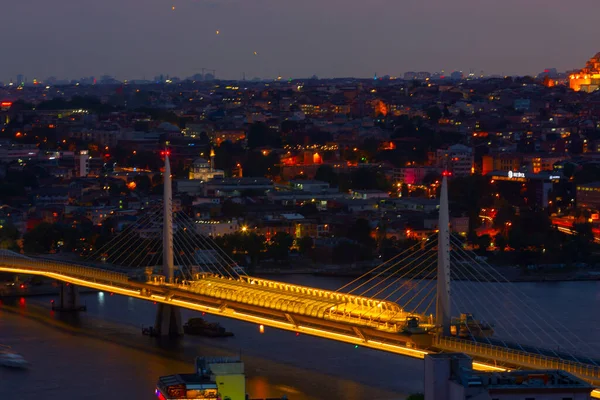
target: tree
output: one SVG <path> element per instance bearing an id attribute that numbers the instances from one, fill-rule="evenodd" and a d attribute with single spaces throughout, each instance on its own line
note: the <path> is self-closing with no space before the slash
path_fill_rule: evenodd
<path id="1" fill-rule="evenodd" d="M 250 149 L 254 149 L 271 145 L 270 140 L 270 134 L 269 127 L 264 123 L 260 122 L 256 122 L 251 125 L 248 132 L 248 138 L 247 142 Z"/>
<path id="2" fill-rule="evenodd" d="M 285 232 L 278 232 L 271 238 L 268 250 L 269 255 L 274 259 L 280 261 L 284 261 L 288 259 L 289 251 L 292 246 L 294 241 L 293 237 L 289 234 Z"/>
<path id="3" fill-rule="evenodd" d="M 506 238 L 503 234 L 497 234 L 494 238 L 495 247 L 501 251 L 504 251 L 508 243 L 507 239 Z"/>
<path id="4" fill-rule="evenodd" d="M 372 230 L 369 221 L 362 218 L 358 218 L 355 222 L 348 230 L 347 237 L 360 243 L 368 246 L 372 246 L 374 244 L 374 240 L 371 236 L 371 232 Z"/>
<path id="5" fill-rule="evenodd" d="M 349 264 L 355 262 L 358 256 L 357 251 L 357 244 L 350 241 L 342 241 L 336 245 L 333 249 L 332 254 L 332 260 L 334 263 L 345 264 Z"/>
<path id="6" fill-rule="evenodd" d="M 313 239 L 309 236 L 305 236 L 297 240 L 297 243 L 299 250 L 300 253 L 305 254 L 309 252 L 313 247 L 314 243 Z"/>
<path id="7" fill-rule="evenodd" d="M 5 225 L 0 225 L 0 249 L 6 249 L 18 252 L 20 251 L 20 248 L 17 241 L 18 241 L 20 235 L 18 230 L 16 228 L 12 223 L 9 223 Z"/>
<path id="8" fill-rule="evenodd" d="M 25 253 L 39 254 L 44 253 L 49 253 L 50 251 L 55 249 L 56 243 L 57 231 L 53 225 L 48 223 L 41 223 L 23 236 L 23 246 Z"/>
<path id="9" fill-rule="evenodd" d="M 136 175 L 133 180 L 134 183 L 135 181 L 136 186 L 135 186 L 137 190 L 143 193 L 148 193 L 152 187 L 152 182 L 150 178 L 146 175 Z"/>
<path id="10" fill-rule="evenodd" d="M 485 234 L 480 236 L 477 238 L 477 246 L 478 246 L 480 250 L 485 251 L 489 248 L 492 242 L 492 238 L 489 234 Z"/>
<path id="11" fill-rule="evenodd" d="M 335 187 L 338 185 L 338 176 L 330 165 L 326 164 L 319 166 L 315 174 L 315 180 L 326 182 L 330 184 L 330 186 Z"/>
<path id="12" fill-rule="evenodd" d="M 443 115 L 442 110 L 440 110 L 440 108 L 436 106 L 431 106 L 433 107 L 429 107 L 426 111 L 426 113 L 429 119 L 437 123 L 439 120 Z"/>

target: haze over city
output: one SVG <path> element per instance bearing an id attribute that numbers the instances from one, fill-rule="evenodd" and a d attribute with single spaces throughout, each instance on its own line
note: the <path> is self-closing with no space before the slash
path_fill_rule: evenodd
<path id="1" fill-rule="evenodd" d="M 162 73 L 183 77 L 191 76 L 204 68 L 216 69 L 218 77 L 228 79 L 259 77 L 307 77 L 315 74 L 320 77 L 390 75 L 394 76 L 408 70 L 447 71 L 473 69 L 475 73 L 516 75 L 535 74 L 548 67 L 566 70 L 578 67 L 596 50 L 596 15 L 589 11 L 598 6 L 594 0 L 563 1 L 515 0 L 395 1 L 390 0 L 352 1 L 333 0 L 323 1 L 226 0 L 220 1 L 168 0 L 83 2 L 30 0 L 3 3 L 0 50 L 4 56 L 0 71 L 0 79 L 7 81 L 18 74 L 40 79 L 50 76 L 65 78 L 107 74 L 121 79 L 150 78 Z"/>

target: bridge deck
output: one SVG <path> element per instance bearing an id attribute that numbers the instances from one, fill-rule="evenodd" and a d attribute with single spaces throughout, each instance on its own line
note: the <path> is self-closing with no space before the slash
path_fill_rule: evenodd
<path id="1" fill-rule="evenodd" d="M 102 290 L 112 290 L 116 293 L 207 312 L 287 330 L 305 333 L 334 340 L 357 344 L 376 349 L 419 358 L 431 352 L 446 351 L 461 351 L 475 358 L 474 368 L 486 370 L 497 370 L 505 367 L 494 366 L 495 362 L 503 363 L 509 367 L 563 369 L 600 387 L 600 367 L 593 365 L 479 343 L 452 338 L 437 338 L 433 348 L 420 350 L 408 347 L 406 336 L 380 329 L 372 329 L 373 325 L 365 324 L 364 316 L 357 318 L 363 310 L 379 309 L 378 302 L 369 299 L 249 277 L 239 281 L 207 276 L 196 282 L 182 285 L 152 284 L 133 282 L 124 274 L 50 261 L 41 261 L 29 258 L 11 257 L 0 253 L 0 271 L 44 275 L 55 279 Z M 354 312 L 352 316 L 339 320 L 328 317 L 327 307 L 346 307 Z M 401 314 L 391 306 L 387 315 L 389 321 L 403 321 Z M 300 300 L 301 305 L 291 303 L 292 299 Z M 262 300 L 271 306 L 260 306 Z M 296 317 L 301 323 L 293 322 Z"/>
<path id="2" fill-rule="evenodd" d="M 204 295 L 231 301 L 239 302 L 291 313 L 367 326 L 386 331 L 395 332 L 402 330 L 408 317 L 415 316 L 424 322 L 423 326 L 432 328 L 430 318 L 416 314 L 406 313 L 395 303 L 341 293 L 250 277 L 242 277 L 238 280 L 223 278 L 206 274 L 198 276 L 196 281 L 191 281 L 189 286 L 183 285 L 182 288 Z"/>

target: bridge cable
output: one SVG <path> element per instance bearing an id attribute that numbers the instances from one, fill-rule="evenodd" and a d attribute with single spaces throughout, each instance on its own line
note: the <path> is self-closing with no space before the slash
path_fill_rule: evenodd
<path id="1" fill-rule="evenodd" d="M 206 267 L 210 271 L 202 271 L 218 275 L 224 276 L 224 274 L 220 271 L 219 267 L 215 264 L 214 260 L 211 262 L 207 255 L 198 252 L 195 245 L 190 237 L 182 234 L 181 242 L 174 241 L 174 246 L 177 242 L 180 248 L 186 253 L 186 257 L 190 265 L 190 270 L 193 265 L 198 265 L 198 261 L 196 257 L 200 256 L 205 262 Z M 184 227 L 184 232 L 187 232 L 188 227 Z M 192 230 L 191 234 L 195 234 Z M 189 255 L 187 254 L 191 254 L 191 260 Z M 214 268 L 216 272 L 212 269 Z"/>
<path id="2" fill-rule="evenodd" d="M 397 283 L 403 279 L 418 268 L 423 267 L 418 272 L 417 275 L 425 271 L 434 265 L 435 261 L 429 261 L 436 257 L 436 253 L 432 251 L 432 253 L 418 264 L 401 276 L 397 278 L 392 282 L 384 289 L 386 289 Z M 408 279 L 384 297 L 383 300 L 389 300 L 392 296 L 403 288 L 412 283 L 412 278 Z M 405 293 L 398 297 L 391 302 L 397 303 L 408 292 Z M 422 267 L 424 263 L 429 263 L 424 266 Z"/>
<path id="3" fill-rule="evenodd" d="M 190 259 L 190 255 L 188 251 L 183 247 L 181 243 L 174 241 L 173 243 L 174 249 L 178 249 L 178 266 L 182 268 L 182 273 L 187 274 L 187 280 L 192 281 L 194 277 L 192 271 L 193 266 L 195 265 L 193 259 Z M 186 261 L 190 265 L 188 266 L 185 265 Z M 184 274 L 183 280 L 186 276 Z"/>
<path id="4" fill-rule="evenodd" d="M 435 272 L 435 268 L 422 277 L 419 281 L 419 283 L 421 282 L 428 277 L 434 272 Z M 403 287 L 407 284 L 412 282 L 412 280 L 408 280 L 402 284 L 397 290 L 398 290 Z M 406 307 L 398 304 L 400 308 L 402 314 L 403 313 L 405 312 Z M 369 309 L 363 312 L 363 314 L 368 312 L 379 306 L 374 306 Z M 383 310 L 377 315 L 377 319 L 378 318 L 387 310 Z M 425 260 L 416 267 L 414 268 L 416 268 L 421 265 L 433 256 L 429 256 L 427 260 Z M 398 314 L 399 313 L 392 314 L 392 318 Z M 370 299 L 378 300 L 380 300 L 373 297 Z M 387 287 L 391 286 L 395 282 L 393 282 Z M 399 302 L 395 301 L 392 303 L 396 304 Z M 434 263 L 431 263 L 427 266 L 430 266 Z M 387 301 L 386 297 L 383 301 Z M 419 275 L 422 272 L 418 272 Z M 382 289 L 383 290 L 384 290 L 388 287 Z M 409 293 L 408 291 L 404 293 Z"/>
<path id="5" fill-rule="evenodd" d="M 126 239 L 132 239 L 127 234 L 133 232 L 138 225 L 143 225 L 150 221 L 156 212 L 152 213 L 146 214 L 140 218 L 132 224 L 127 225 L 124 229 L 108 242 L 98 249 L 91 254 L 84 258 L 84 260 L 88 260 L 92 259 L 97 256 L 112 250 L 114 247 Z"/>
<path id="6" fill-rule="evenodd" d="M 508 283 L 509 289 L 514 289 L 519 292 L 519 296 L 514 296 L 517 298 L 524 297 L 532 301 L 533 301 L 530 297 L 517 288 L 515 284 L 509 281 L 492 266 L 486 262 L 487 268 L 483 269 L 481 264 L 474 260 L 472 256 L 464 250 L 460 249 L 461 252 L 467 257 L 477 266 L 486 271 L 495 282 L 499 283 Z M 576 348 L 573 343 L 550 324 L 546 323 L 557 335 L 561 337 L 574 348 Z M 521 299 L 521 304 L 526 306 L 528 308 L 536 315 L 536 311 L 529 304 L 522 300 Z M 560 344 L 548 334 L 545 334 L 556 344 L 560 347 Z M 491 272 L 495 273 L 505 282 L 500 282 Z M 577 361 L 577 359 L 574 355 L 567 351 L 567 354 Z M 567 328 L 556 320 L 556 323 L 564 328 L 568 332 Z M 595 351 L 587 343 L 583 342 L 588 348 L 590 350 Z M 533 318 L 530 318 L 537 326 L 541 328 L 535 321 Z M 543 311 L 543 309 L 538 307 L 538 310 Z M 545 320 L 540 317 L 541 322 Z M 549 319 L 553 319 L 551 315 Z M 546 332 L 543 328 L 542 332 Z M 579 339 L 570 332 L 569 333 Z"/>
<path id="7" fill-rule="evenodd" d="M 359 282 L 359 281 L 368 277 L 373 273 L 387 264 L 393 261 L 403 255 L 410 252 L 414 249 L 421 246 L 421 243 L 419 242 L 398 254 L 367 272 L 356 278 L 350 282 L 337 289 L 336 292 L 339 292 L 350 286 L 355 283 Z M 396 263 L 382 272 L 382 274 L 386 272 L 394 266 L 403 261 L 409 257 L 407 257 L 402 260 Z M 380 275 L 379 273 L 376 277 Z M 367 281 L 365 284 L 369 282 Z M 368 280 L 371 281 L 372 279 Z"/>
<path id="8" fill-rule="evenodd" d="M 414 314 L 426 299 L 428 299 L 431 294 L 437 289 L 437 284 L 436 280 L 431 279 L 430 278 L 424 286 L 423 284 L 423 288 L 418 291 L 413 298 L 409 300 L 406 304 L 410 304 L 423 290 L 433 282 L 435 282 L 435 284 L 431 286 L 428 292 L 423 296 L 421 300 L 415 307 L 411 313 L 412 314 Z"/>
<path id="9" fill-rule="evenodd" d="M 239 273 L 237 273 L 229 263 L 223 256 L 211 243 L 204 235 L 197 233 L 196 228 L 193 221 L 190 221 L 185 214 L 179 212 L 178 216 L 180 223 L 185 227 L 191 231 L 194 236 L 192 237 L 198 241 L 202 241 L 202 246 L 206 249 L 207 245 L 214 253 L 214 259 L 213 263 L 216 262 L 226 273 L 219 273 L 224 276 L 228 275 L 233 278 L 239 278 Z M 195 249 L 197 242 L 196 244 L 190 236 L 189 241 Z M 208 254 L 206 257 L 208 258 Z"/>
<path id="10" fill-rule="evenodd" d="M 182 234 L 180 241 L 174 240 L 173 243 L 179 247 L 184 253 L 187 259 L 190 264 L 190 271 L 192 266 L 196 265 L 200 266 L 198 263 L 198 258 L 202 258 L 205 262 L 204 267 L 209 271 L 202 271 L 217 275 L 223 275 L 218 266 L 212 261 L 204 254 L 199 252 L 195 245 L 192 241 L 192 239 Z"/>
<path id="11" fill-rule="evenodd" d="M 467 268 L 467 270 L 472 276 L 471 280 L 468 278 L 466 273 L 459 269 L 459 268 L 463 267 L 458 263 L 451 268 L 451 272 L 453 272 L 458 279 L 456 283 L 460 283 L 460 285 L 453 284 L 453 288 L 457 288 L 461 286 L 464 290 L 470 292 L 464 297 L 469 304 L 467 308 L 465 308 L 465 315 L 469 310 L 476 311 L 476 307 L 467 299 L 472 298 L 480 299 L 487 298 L 488 293 L 484 293 L 484 295 L 474 293 L 470 286 L 472 279 L 476 280 L 480 286 L 485 284 L 475 276 Z M 511 340 L 524 351 L 526 351 L 512 336 L 506 328 L 502 325 L 500 325 L 501 329 L 510 336 Z M 527 338 L 514 324 L 510 318 L 505 318 L 508 323 L 527 340 Z M 540 340 L 539 336 L 537 335 L 527 326 L 533 336 Z M 501 339 L 499 339 L 507 349 L 509 346 Z M 483 321 L 493 326 L 495 326 L 490 321 L 485 320 Z M 452 298 L 460 299 L 462 296 L 452 296 Z M 510 309 L 509 309 L 516 318 L 519 317 Z M 503 314 L 502 310 L 498 307 L 499 314 Z M 492 344 L 488 338 L 487 338 L 488 343 Z M 460 310 L 458 314 L 463 314 Z M 455 291 L 459 293 L 459 290 Z"/>
<path id="12" fill-rule="evenodd" d="M 483 282 L 474 274 L 474 272 L 467 268 L 465 268 L 467 272 L 471 275 L 471 279 L 468 278 L 466 273 L 460 272 L 459 267 L 460 263 L 463 263 L 467 260 L 458 253 L 457 252 L 456 245 L 453 246 L 454 251 L 452 253 L 456 261 L 460 261 L 450 270 L 458 275 L 459 271 L 464 283 L 462 286 L 468 287 L 469 283 L 474 279 L 476 281 L 481 285 L 485 285 L 486 282 Z M 520 333 L 527 342 L 529 340 L 522 331 L 516 327 L 511 318 L 505 318 L 511 325 L 515 331 Z M 495 291 L 498 299 L 500 299 L 503 293 L 500 290 L 494 283 L 488 282 L 490 284 L 490 288 Z M 518 342 L 516 342 L 515 338 L 511 336 L 509 332 L 502 325 L 502 328 L 510 337 L 521 349 L 525 351 Z M 533 332 L 527 324 L 526 327 L 537 340 L 542 341 L 540 336 Z M 513 311 L 513 308 L 509 307 L 508 310 L 513 315 L 516 320 L 519 320 L 519 316 Z M 488 298 L 489 292 L 483 294 L 485 295 L 478 298 Z M 502 310 L 498 306 L 499 313 L 502 314 Z M 458 257 L 462 258 L 459 260 L 456 258 Z"/>
<path id="13" fill-rule="evenodd" d="M 399 281 L 431 259 L 437 255 L 433 252 L 424 260 L 403 275 L 397 278 L 392 282 L 378 292 L 375 296 L 379 295 Z M 382 299 L 378 299 L 374 297 L 371 297 L 372 300 L 389 301 L 390 297 L 404 287 L 413 282 L 413 279 L 408 279 L 400 285 L 385 297 Z M 402 314 L 405 307 L 397 303 L 400 299 L 410 292 L 406 291 L 405 293 L 391 303 L 397 304 L 400 308 Z M 435 262 L 431 262 L 415 274 L 417 276 L 431 267 Z M 418 281 L 421 282 L 427 277 L 431 275 L 436 269 L 432 269 Z M 374 306 L 364 312 L 370 312 L 376 306 Z M 378 316 L 379 317 L 384 311 L 382 310 Z M 399 313 L 397 313 L 392 316 L 393 317 Z"/>
<path id="14" fill-rule="evenodd" d="M 198 234 L 196 235 L 200 237 L 200 238 L 204 238 L 209 244 L 212 248 L 216 247 L 219 251 L 218 254 L 219 254 L 223 255 L 229 259 L 229 261 L 225 260 L 222 256 L 221 258 L 225 261 L 227 265 L 231 265 L 232 263 L 235 267 L 240 265 L 224 250 L 220 247 L 216 241 L 209 236 Z M 182 213 L 184 217 L 188 218 L 189 222 L 193 224 L 194 222 L 191 218 L 185 214 Z M 239 274 L 237 271 L 233 271 L 238 275 L 242 275 L 243 274 Z M 243 275 L 247 276 L 247 273 L 244 272 Z"/>
<path id="15" fill-rule="evenodd" d="M 152 221 L 150 225 L 150 236 L 146 232 L 144 235 L 149 237 L 143 237 L 143 231 L 138 232 L 138 236 L 134 243 L 127 248 L 122 251 L 125 256 L 125 258 L 120 261 L 123 264 L 127 264 L 127 267 L 131 267 L 140 257 L 144 255 L 144 250 L 148 248 L 149 244 L 151 247 L 153 242 L 161 243 L 162 241 L 158 238 L 163 236 L 155 231 L 154 227 L 156 227 L 156 221 Z M 155 243 L 152 247 L 156 247 Z"/>
<path id="16" fill-rule="evenodd" d="M 219 271 L 219 275 L 225 276 L 229 275 L 229 277 L 233 278 L 237 277 L 230 272 L 235 272 L 226 262 L 224 266 L 219 259 L 225 261 L 213 247 L 212 249 L 214 253 L 211 261 L 208 254 L 194 252 L 195 258 L 197 254 L 204 259 L 208 266 L 212 260 L 213 266 Z M 181 216 L 177 214 L 177 218 L 178 224 L 182 225 L 192 233 L 196 239 L 203 236 L 197 233 L 195 226 L 189 226 L 189 222 L 188 222 Z M 194 240 L 190 237 L 183 236 L 182 240 L 186 242 L 188 246 L 194 249 L 196 248 L 197 243 L 194 243 Z M 224 272 L 220 272 L 222 268 Z M 207 246 L 202 246 L 205 248 Z"/>
<path id="17" fill-rule="evenodd" d="M 141 224 L 136 224 L 125 234 L 117 244 L 121 245 L 115 249 L 116 257 L 110 259 L 110 254 L 105 258 L 113 264 L 125 263 L 125 261 L 134 253 L 130 251 L 133 246 L 139 247 L 139 242 L 144 240 L 141 236 L 140 231 L 156 224 L 151 215 L 149 215 L 147 219 Z M 124 243 L 120 242 L 125 239 L 128 240 Z M 114 248 L 116 244 L 110 247 Z"/>
<path id="18" fill-rule="evenodd" d="M 432 246 L 436 241 L 429 241 L 425 246 L 423 250 L 419 252 L 419 255 L 415 258 L 410 259 L 407 263 L 400 268 L 394 271 L 365 290 L 360 293 L 360 296 L 364 296 L 370 291 L 374 289 L 378 286 L 384 284 L 387 280 L 392 278 L 394 275 L 398 274 L 427 255 L 425 248 Z M 376 279 L 393 268 L 398 266 L 401 263 L 407 260 L 410 257 L 406 257 L 401 260 L 394 263 L 384 270 L 357 286 L 352 289 L 347 293 L 352 293 Z M 398 281 L 400 279 L 397 279 L 392 282 L 392 284 Z M 379 295 L 381 291 L 374 295 Z M 405 277 L 406 273 L 402 276 Z M 384 290 L 387 289 L 388 285 Z M 423 244 L 419 244 L 420 246 Z M 415 269 L 413 268 L 411 271 Z"/>
<path id="19" fill-rule="evenodd" d="M 234 270 L 224 259 L 214 247 L 210 247 L 213 252 L 212 257 L 212 261 L 209 257 L 209 255 L 201 252 L 194 251 L 195 258 L 196 256 L 200 256 L 206 262 L 207 268 L 210 263 L 219 271 L 217 275 L 228 276 L 232 278 L 236 278 Z M 186 220 L 183 214 L 178 213 L 177 218 L 178 224 L 181 224 L 185 229 L 189 230 L 193 237 L 184 236 L 183 239 L 188 245 L 194 249 L 198 246 L 199 251 L 203 249 L 207 250 L 206 240 L 201 246 L 197 241 L 202 238 L 203 235 L 197 233 L 195 225 L 190 225 L 190 222 Z M 218 259 L 220 259 L 226 262 L 224 264 Z"/>
<path id="20" fill-rule="evenodd" d="M 432 249 L 437 242 L 434 240 L 428 242 L 419 252 L 418 256 L 409 260 L 407 264 L 403 265 L 401 268 L 397 269 L 374 284 L 368 289 L 364 291 L 360 295 L 364 295 L 370 291 L 383 284 L 390 280 L 396 275 L 404 271 L 409 267 L 418 261 L 426 257 L 426 261 L 437 253 Z M 393 280 L 392 284 L 388 284 L 385 288 L 376 293 L 373 297 L 378 295 L 395 283 L 400 279 L 406 277 L 409 273 L 415 269 L 415 267 L 408 272 L 403 275 L 402 278 L 398 278 Z M 419 266 L 423 264 L 423 260 L 422 262 L 418 264 Z M 409 283 L 412 278 L 408 280 Z M 402 259 L 399 263 L 403 261 Z M 397 265 L 398 263 L 394 264 Z"/>
<path id="21" fill-rule="evenodd" d="M 528 346 L 532 346 L 535 351 L 542 355 L 541 349 L 531 345 L 530 341 L 524 333 L 516 327 L 510 318 L 506 317 L 501 308 L 498 305 L 498 314 L 502 316 L 512 326 L 515 331 L 520 333 L 524 338 Z M 481 286 L 476 286 L 480 288 L 485 285 L 474 273 L 474 272 L 466 268 L 464 269 L 471 275 L 471 279 L 468 278 L 466 272 L 461 274 L 463 278 L 466 281 L 464 285 L 467 289 L 469 285 L 469 281 L 475 280 Z M 502 329 L 509 337 L 513 342 L 516 345 L 523 351 L 528 352 L 510 333 L 502 324 L 499 324 Z M 488 282 L 491 289 L 496 291 L 498 298 L 502 299 L 503 294 L 497 286 L 493 283 Z M 531 329 L 526 323 L 525 326 L 537 341 L 543 342 L 542 338 Z M 519 316 L 514 312 L 512 306 L 507 309 L 519 321 Z M 508 297 L 504 297 L 504 299 L 512 303 L 516 307 L 519 305 L 515 303 Z M 480 298 L 486 298 L 489 293 L 485 292 L 483 296 L 479 295 Z M 538 328 L 542 329 L 534 320 L 533 322 Z M 455 252 L 455 258 L 461 255 Z M 510 348 L 507 344 L 503 341 L 505 347 Z M 551 351 L 558 357 L 558 356 L 552 349 Z M 461 257 L 461 259 L 464 263 L 465 259 Z M 455 272 L 460 271 L 456 267 Z M 478 296 L 471 292 L 476 298 Z M 550 337 L 551 341 L 555 341 Z M 481 275 L 479 276 L 483 277 L 485 276 Z"/>
<path id="22" fill-rule="evenodd" d="M 130 225 L 115 237 L 115 239 L 110 242 L 111 246 L 104 246 L 95 253 L 107 254 L 106 260 L 110 260 L 112 255 L 112 261 L 116 264 L 120 257 L 128 253 L 121 251 L 133 241 L 139 240 L 139 230 L 144 229 L 148 226 L 153 224 L 153 219 L 158 212 L 146 215 L 135 223 Z"/>
<path id="23" fill-rule="evenodd" d="M 485 269 L 488 273 L 497 283 L 502 283 L 497 278 L 492 275 L 490 271 L 495 272 L 499 276 L 506 282 L 511 285 L 508 285 L 509 289 L 513 289 L 514 285 L 499 273 L 497 270 L 487 263 L 486 264 L 487 268 Z M 567 343 L 576 348 L 572 342 L 557 330 L 548 324 L 551 328 L 556 334 L 564 339 Z M 481 267 L 482 265 L 478 262 L 470 255 L 466 251 L 459 249 L 460 253 L 461 252 L 473 262 L 477 266 Z M 537 314 L 536 310 L 535 310 L 528 304 L 525 301 L 521 300 L 521 305 L 523 305 L 535 314 Z M 532 318 L 530 319 L 533 323 L 544 332 L 546 331 Z M 560 344 L 547 333 L 546 334 L 560 349 Z M 568 351 L 566 353 L 576 361 L 581 362 L 573 354 Z M 521 291 L 517 289 L 520 293 L 520 295 L 530 300 L 529 296 L 526 295 Z M 556 354 L 553 349 L 551 351 Z M 558 358 L 562 358 L 561 357 L 557 355 Z M 540 320 L 543 321 L 542 317 Z"/>

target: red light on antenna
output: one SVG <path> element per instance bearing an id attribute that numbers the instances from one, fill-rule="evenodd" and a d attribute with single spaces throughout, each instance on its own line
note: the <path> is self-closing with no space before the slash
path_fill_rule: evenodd
<path id="1" fill-rule="evenodd" d="M 452 172 L 448 171 L 443 171 L 442 176 L 443 176 L 447 177 L 452 176 Z"/>
<path id="2" fill-rule="evenodd" d="M 20 286 L 21 289 L 24 289 L 25 287 L 24 283 L 23 285 L 22 283 Z"/>

